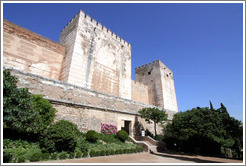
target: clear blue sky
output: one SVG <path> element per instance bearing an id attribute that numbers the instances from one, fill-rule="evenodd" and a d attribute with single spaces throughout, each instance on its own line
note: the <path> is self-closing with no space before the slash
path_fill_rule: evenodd
<path id="1" fill-rule="evenodd" d="M 243 120 L 243 4 L 215 4 L 210 4 L 3 4 L 3 17 L 12 22 L 46 37 L 58 42 L 60 33 L 63 28 L 80 9 L 91 16 L 131 44 L 132 48 L 132 79 L 134 79 L 134 68 L 153 61 L 159 59 L 173 71 L 174 75 L 176 93 L 179 111 L 184 111 L 198 106 L 202 107 L 209 106 L 209 100 L 211 100 L 215 108 L 219 108 L 221 102 L 226 106 L 230 114 L 239 120 Z"/>

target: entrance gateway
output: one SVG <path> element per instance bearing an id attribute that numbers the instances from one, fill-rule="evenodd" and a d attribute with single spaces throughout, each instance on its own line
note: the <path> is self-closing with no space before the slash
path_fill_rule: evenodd
<path id="1" fill-rule="evenodd" d="M 126 120 L 122 120 L 125 122 L 123 124 L 125 125 L 120 128 L 124 130 L 129 134 L 127 135 L 130 135 L 132 134 L 131 127 L 131 123 L 132 125 L 131 121 Z"/>

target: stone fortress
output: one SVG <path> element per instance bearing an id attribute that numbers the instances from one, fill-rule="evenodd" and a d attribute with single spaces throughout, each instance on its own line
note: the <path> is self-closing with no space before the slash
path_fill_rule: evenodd
<path id="1" fill-rule="evenodd" d="M 57 115 L 56 120 L 63 119 L 69 120 L 77 124 L 81 131 L 94 130 L 100 133 L 101 127 L 101 123 L 108 123 L 116 125 L 119 129 L 123 128 L 131 135 L 138 135 L 140 130 L 147 129 L 153 133 L 153 124 L 148 124 L 139 116 L 138 111 L 143 108 L 150 107 L 157 107 L 165 110 L 168 114 L 168 119 L 171 120 L 173 115 L 178 111 L 173 75 L 172 71 L 159 60 L 153 62 L 142 66 L 135 69 L 135 81 L 131 79 L 131 45 L 104 26 L 84 13 L 83 11 L 79 11 L 65 27 L 61 32 L 59 44 L 53 41 L 3 19 L 3 60 L 4 68 L 11 70 L 12 74 L 19 78 L 18 86 L 22 88 L 28 88 L 32 93 L 41 94 L 52 103 L 57 110 Z M 158 125 L 158 132 L 161 133 L 161 127 Z"/>

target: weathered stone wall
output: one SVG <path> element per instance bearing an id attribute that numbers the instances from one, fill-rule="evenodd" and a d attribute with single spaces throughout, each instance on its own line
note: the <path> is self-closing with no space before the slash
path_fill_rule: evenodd
<path id="1" fill-rule="evenodd" d="M 178 112 L 178 110 L 176 96 L 174 85 L 173 74 L 171 70 L 160 61 L 158 60 L 148 64 L 142 66 L 135 69 L 135 77 L 136 81 L 144 84 L 148 86 L 149 86 L 149 104 L 157 106 L 162 107 L 166 110 L 168 110 Z"/>
<path id="2" fill-rule="evenodd" d="M 152 105 L 163 107 L 164 106 L 162 90 L 162 85 L 160 77 L 160 74 L 159 61 L 153 61 L 155 62 L 145 65 L 144 65 L 135 69 L 135 79 L 136 81 L 146 85 L 149 86 L 149 103 Z"/>
<path id="3" fill-rule="evenodd" d="M 64 53 L 66 49 L 61 45 L 55 42 L 45 38 L 37 34 L 19 26 L 12 23 L 6 20 L 3 20 L 3 60 L 4 66 L 13 67 L 25 71 L 40 75 L 45 77 L 59 80 L 60 71 Z"/>
<path id="4" fill-rule="evenodd" d="M 132 100 L 147 104 L 151 104 L 149 102 L 149 87 L 146 85 L 140 83 L 133 80 L 132 81 L 131 87 L 132 91 Z"/>
<path id="5" fill-rule="evenodd" d="M 143 108 L 148 107 L 154 107 L 154 106 L 145 104 L 130 100 L 106 94 L 88 89 L 82 87 L 59 81 L 42 77 L 40 76 L 13 69 L 11 69 L 11 74 L 18 78 L 18 88 L 29 88 L 29 91 L 34 94 L 42 94 L 46 98 L 51 101 L 54 107 L 58 110 L 56 120 L 63 119 L 69 120 L 78 125 L 80 130 L 85 132 L 85 131 L 93 129 L 99 132 L 100 131 L 101 123 L 108 123 L 116 125 L 120 130 L 124 125 L 124 121 L 126 120 L 131 122 L 130 130 L 131 134 L 139 132 L 141 125 L 145 129 L 147 129 L 153 133 L 154 133 L 153 124 L 147 124 L 144 120 L 139 117 L 138 111 Z M 173 116 L 174 112 L 168 111 L 168 119 L 171 120 Z M 161 133 L 161 128 L 162 127 L 158 126 L 158 132 Z"/>
<path id="6" fill-rule="evenodd" d="M 91 89 L 99 91 L 129 99 L 131 99 L 131 45 L 97 22 L 88 15 L 87 15 L 81 10 L 68 24 L 62 31 L 60 37 L 60 42 L 68 48 L 63 66 L 62 80 L 64 81 Z"/>
<path id="7" fill-rule="evenodd" d="M 176 95 L 175 88 L 174 84 L 173 73 L 167 66 L 162 63 L 160 63 L 161 74 L 162 86 L 163 95 L 164 103 L 164 108 L 177 112 L 178 112 L 178 109 Z"/>

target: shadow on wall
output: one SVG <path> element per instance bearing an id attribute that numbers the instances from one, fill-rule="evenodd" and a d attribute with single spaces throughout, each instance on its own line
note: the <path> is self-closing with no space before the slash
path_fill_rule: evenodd
<path id="1" fill-rule="evenodd" d="M 138 121 L 138 117 L 136 115 L 135 119 L 134 128 L 134 136 L 141 136 L 141 131 L 145 129 L 144 128 L 142 124 Z"/>
<path id="2" fill-rule="evenodd" d="M 137 116 L 135 117 L 134 130 L 134 135 L 135 137 L 140 136 L 142 136 L 141 133 L 143 129 L 145 132 L 145 136 L 149 136 L 153 138 L 154 138 L 154 136 L 149 130 L 144 128 L 144 127 L 139 121 Z"/>

